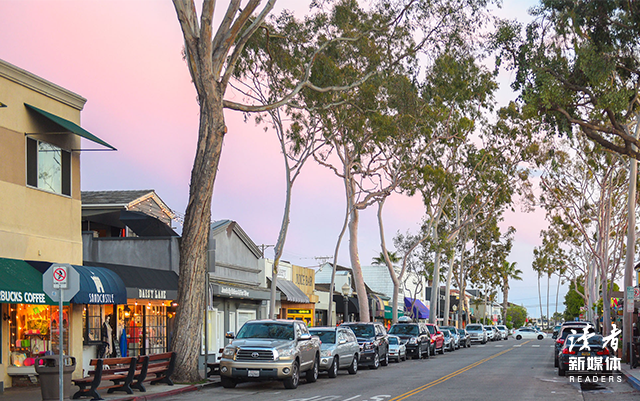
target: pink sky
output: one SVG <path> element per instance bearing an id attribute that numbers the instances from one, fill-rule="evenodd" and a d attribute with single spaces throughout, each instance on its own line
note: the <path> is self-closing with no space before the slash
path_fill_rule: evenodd
<path id="1" fill-rule="evenodd" d="M 154 189 L 173 210 L 183 213 L 187 202 L 190 170 L 192 165 L 198 126 L 198 107 L 195 100 L 195 92 L 182 56 L 182 35 L 171 1 L 64 1 L 0 0 L 0 58 L 79 94 L 88 100 L 82 114 L 82 127 L 118 148 L 118 152 L 87 152 L 82 155 L 82 190 Z M 252 122 L 244 123 L 240 113 L 226 112 L 228 131 L 214 191 L 213 219 L 235 219 L 257 244 L 274 244 L 279 230 L 284 200 L 283 163 L 274 133 L 266 133 Z M 344 212 L 344 191 L 340 180 L 327 170 L 312 162 L 307 165 L 295 186 L 290 228 L 284 258 L 298 264 L 310 266 L 316 264 L 314 257 L 332 255 Z M 512 258 L 525 273 L 525 282 L 513 282 L 510 300 L 527 305 L 531 315 L 537 315 L 537 284 L 531 268 L 532 248 L 539 243 L 538 234 L 544 224 L 542 215 L 528 215 L 508 213 L 506 224 L 514 225 L 518 231 Z M 416 231 L 424 211 L 421 200 L 394 194 L 385 206 L 385 222 L 388 244 L 396 232 Z M 367 265 L 380 249 L 375 207 L 362 213 L 359 244 L 361 262 Z M 502 13 L 524 15 L 529 2 L 508 1 Z M 308 2 L 290 1 L 279 2 L 279 8 L 294 8 L 304 11 Z M 339 263 L 348 265 L 347 243 L 343 242 Z M 510 92 L 502 90 L 498 101 L 506 101 Z M 227 6 L 221 2 L 218 13 Z"/>

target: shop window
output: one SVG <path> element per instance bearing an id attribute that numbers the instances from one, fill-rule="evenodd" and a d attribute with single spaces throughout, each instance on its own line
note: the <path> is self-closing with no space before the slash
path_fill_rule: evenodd
<path id="1" fill-rule="evenodd" d="M 54 145 L 27 137 L 26 142 L 27 169 L 26 176 L 28 186 L 63 195 L 71 196 L 71 153 L 60 148 Z"/>
<path id="2" fill-rule="evenodd" d="M 167 348 L 166 339 L 166 306 L 148 305 L 146 312 L 146 339 L 148 354 L 156 354 L 165 352 Z"/>
<path id="3" fill-rule="evenodd" d="M 37 356 L 59 354 L 59 310 L 57 306 L 18 304 L 10 304 L 8 308 L 10 347 L 10 359 L 9 364 L 13 366 L 32 366 Z M 64 353 L 69 355 L 69 337 L 68 333 L 69 323 L 69 309 L 67 305 L 63 310 L 63 329 Z"/>

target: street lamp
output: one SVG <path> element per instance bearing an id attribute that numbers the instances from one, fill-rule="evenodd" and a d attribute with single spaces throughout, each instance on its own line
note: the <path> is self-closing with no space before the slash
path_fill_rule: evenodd
<path id="1" fill-rule="evenodd" d="M 348 306 L 348 296 L 350 295 L 351 291 L 351 287 L 345 282 L 341 289 L 342 291 L 344 303 L 344 319 L 343 319 L 345 323 L 349 321 Z"/>

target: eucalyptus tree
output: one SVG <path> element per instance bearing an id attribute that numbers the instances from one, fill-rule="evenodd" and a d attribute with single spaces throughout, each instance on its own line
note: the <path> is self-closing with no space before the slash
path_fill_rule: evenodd
<path id="1" fill-rule="evenodd" d="M 180 381 L 193 382 L 199 379 L 197 363 L 200 348 L 199 337 L 192 335 L 202 330 L 204 298 L 204 287 L 198 284 L 206 274 L 206 250 L 209 238 L 212 195 L 224 138 L 228 131 L 224 117 L 224 108 L 249 113 L 271 110 L 292 102 L 303 90 L 330 92 L 346 91 L 359 85 L 378 72 L 379 65 L 375 59 L 363 66 L 338 85 L 324 86 L 311 78 L 312 72 L 319 60 L 326 61 L 334 56 L 327 49 L 337 43 L 361 43 L 375 41 L 385 32 L 391 31 L 402 17 L 397 15 L 391 21 L 380 18 L 373 25 L 370 18 L 362 23 L 357 19 L 348 19 L 349 10 L 358 8 L 357 2 L 344 0 L 328 10 L 319 9 L 302 24 L 285 12 L 280 21 L 294 36 L 285 38 L 274 35 L 264 23 L 276 4 L 276 0 L 248 0 L 243 6 L 240 0 L 230 0 L 222 19 L 214 25 L 215 0 L 203 0 L 199 14 L 193 0 L 173 0 L 184 39 L 184 57 L 197 93 L 197 101 L 200 107 L 198 140 L 191 175 L 188 205 L 185 214 L 180 251 L 180 267 L 176 332 L 171 346 L 177 353 L 175 377 Z M 292 61 L 286 83 L 287 94 L 266 104 L 241 103 L 227 98 L 231 82 L 246 45 L 256 35 L 285 42 L 290 46 L 280 46 L 296 56 L 287 59 Z M 349 29 L 336 29 L 331 17 L 344 18 Z M 406 4 L 399 9 L 407 10 Z"/>
<path id="2" fill-rule="evenodd" d="M 562 238 L 569 239 L 564 243 L 586 250 L 585 285 L 587 309 L 589 314 L 593 313 L 593 306 L 601 293 L 606 306 L 610 303 L 611 284 L 619 275 L 625 249 L 624 233 L 627 225 L 627 209 L 621 206 L 628 195 L 627 190 L 628 174 L 625 164 L 620 155 L 605 151 L 598 145 L 577 137 L 568 148 L 555 147 L 543 169 L 541 180 L 542 192 L 541 203 L 547 211 L 547 219 L 552 222 L 552 228 L 562 233 Z M 603 312 L 604 332 L 610 333 L 610 319 L 609 308 L 604 308 Z M 540 262 L 540 271 L 550 275 L 559 267 Z"/>
<path id="3" fill-rule="evenodd" d="M 503 321 L 506 322 L 507 320 L 508 300 L 508 296 L 510 287 L 509 282 L 511 280 L 522 280 L 521 274 L 524 273 L 516 267 L 517 263 L 513 262 L 504 261 L 500 267 L 499 272 L 501 280 L 501 286 L 503 290 Z"/>

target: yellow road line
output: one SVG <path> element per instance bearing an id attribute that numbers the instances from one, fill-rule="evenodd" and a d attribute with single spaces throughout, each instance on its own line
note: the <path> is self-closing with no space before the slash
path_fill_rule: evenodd
<path id="1" fill-rule="evenodd" d="M 481 360 L 474 363 L 440 378 L 415 389 L 409 391 L 403 394 L 389 400 L 390 401 L 400 401 L 404 400 L 409 397 L 446 381 L 471 369 L 478 366 L 483 363 L 502 355 L 514 349 L 514 347 L 509 348 L 496 354 Z M 522 345 L 523 345 L 531 341 L 525 341 Z"/>

